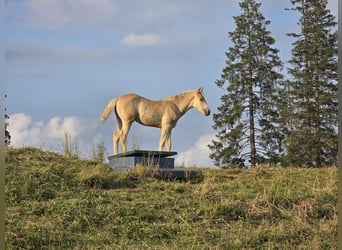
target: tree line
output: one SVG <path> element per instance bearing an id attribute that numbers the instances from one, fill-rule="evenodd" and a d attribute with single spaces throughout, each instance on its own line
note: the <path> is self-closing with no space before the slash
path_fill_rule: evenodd
<path id="1" fill-rule="evenodd" d="M 319 167 L 337 164 L 337 147 L 338 105 L 337 101 L 338 89 L 337 66 L 337 34 L 335 18 L 327 8 L 327 0 L 290 0 L 291 8 L 285 10 L 298 12 L 300 16 L 298 23 L 300 29 L 299 33 L 292 33 L 286 34 L 293 39 L 291 57 L 285 69 L 284 64 L 279 57 L 279 49 L 274 47 L 276 42 L 271 33 L 267 28 L 270 23 L 260 11 L 261 4 L 253 0 L 245 0 L 239 3 L 242 13 L 234 18 L 236 29 L 228 34 L 233 45 L 226 51 L 226 64 L 219 79 L 214 83 L 225 92 L 220 98 L 221 104 L 213 117 L 213 128 L 216 132 L 215 137 L 208 146 L 211 151 L 210 157 L 218 167 L 255 167 L 261 164 L 306 167 Z"/>

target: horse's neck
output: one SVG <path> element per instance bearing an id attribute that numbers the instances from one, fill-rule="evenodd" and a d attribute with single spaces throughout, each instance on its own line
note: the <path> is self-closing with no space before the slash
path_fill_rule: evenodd
<path id="1" fill-rule="evenodd" d="M 168 100 L 175 104 L 182 115 L 186 113 L 186 112 L 192 108 L 192 99 L 193 99 L 192 95 L 186 94 L 182 94 L 177 96 L 175 96 L 167 99 L 170 99 Z"/>

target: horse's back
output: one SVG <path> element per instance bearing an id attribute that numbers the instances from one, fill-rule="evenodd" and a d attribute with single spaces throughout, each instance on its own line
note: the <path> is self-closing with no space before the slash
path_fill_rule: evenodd
<path id="1" fill-rule="evenodd" d="M 134 101 L 141 98 L 142 97 L 138 95 L 133 93 L 127 93 L 129 94 L 125 94 L 119 97 L 118 98 L 119 101 L 124 103 L 125 102 L 129 102 Z"/>
<path id="2" fill-rule="evenodd" d="M 142 109 L 146 109 L 146 107 L 151 107 L 153 104 L 155 102 L 139 95 L 133 93 L 129 93 L 123 95 L 118 98 L 117 107 L 117 111 L 120 115 L 129 116 L 136 116 L 138 112 Z"/>
<path id="3" fill-rule="evenodd" d="M 129 121 L 137 121 L 137 122 L 147 126 L 160 127 L 161 125 L 162 119 L 165 114 L 168 110 L 169 102 L 164 100 L 157 100 L 159 101 L 151 100 L 133 93 L 129 93 L 121 96 L 118 99 L 117 109 L 117 113 L 120 117 L 122 119 Z"/>

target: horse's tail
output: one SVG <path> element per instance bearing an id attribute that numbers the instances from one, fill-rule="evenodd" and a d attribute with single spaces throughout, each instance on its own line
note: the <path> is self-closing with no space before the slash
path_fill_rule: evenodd
<path id="1" fill-rule="evenodd" d="M 111 112 L 116 106 L 117 100 L 119 99 L 115 98 L 110 101 L 109 102 L 105 108 L 100 118 L 101 121 L 104 122 L 106 121 Z"/>

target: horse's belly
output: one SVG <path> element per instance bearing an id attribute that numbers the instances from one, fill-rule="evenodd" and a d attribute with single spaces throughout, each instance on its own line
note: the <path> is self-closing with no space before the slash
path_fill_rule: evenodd
<path id="1" fill-rule="evenodd" d="M 157 127 L 160 128 L 162 123 L 161 119 L 158 115 L 151 113 L 147 113 L 139 116 L 136 120 L 139 123 L 145 126 Z"/>
<path id="2" fill-rule="evenodd" d="M 167 106 L 165 102 L 158 101 L 154 101 L 154 102 L 144 100 L 146 101 L 141 102 L 136 115 L 136 121 L 141 124 L 147 126 L 156 127 L 160 128 L 166 125 L 170 125 L 176 123 L 177 119 L 174 109 L 168 105 Z"/>

